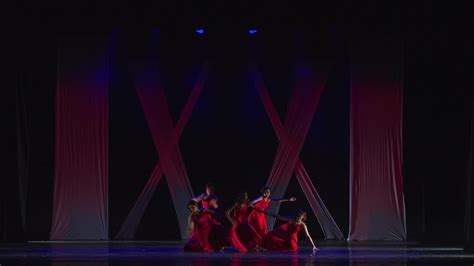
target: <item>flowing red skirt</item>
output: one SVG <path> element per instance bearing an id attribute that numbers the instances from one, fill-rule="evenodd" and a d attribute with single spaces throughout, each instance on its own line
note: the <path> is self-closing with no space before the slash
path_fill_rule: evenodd
<path id="1" fill-rule="evenodd" d="M 237 224 L 232 226 L 229 233 L 228 240 L 229 244 L 233 247 L 239 251 L 244 252 L 251 251 L 255 249 L 258 243 L 254 240 L 257 238 L 255 229 L 249 224 L 249 216 L 251 209 L 247 205 L 235 207 L 233 213 L 233 217 L 237 222 Z"/>
<path id="2" fill-rule="evenodd" d="M 261 246 L 266 249 L 270 251 L 296 251 L 298 247 L 297 243 L 298 237 L 298 233 L 303 226 L 294 224 L 287 223 L 280 226 L 272 231 L 266 236 L 262 242 Z"/>
<path id="3" fill-rule="evenodd" d="M 260 244 L 268 233 L 268 228 L 266 220 L 265 214 L 261 213 L 257 211 L 252 211 L 249 217 L 249 224 L 255 231 L 254 237 L 253 241 L 257 243 L 258 244 Z"/>
<path id="4" fill-rule="evenodd" d="M 206 213 L 201 213 L 193 217 L 194 222 L 194 226 L 192 234 L 190 238 L 183 248 L 187 251 L 206 252 L 211 252 L 216 250 L 220 245 L 220 236 L 213 235 L 219 228 L 219 224 L 210 214 Z"/>
<path id="5" fill-rule="evenodd" d="M 229 233 L 228 242 L 231 246 L 241 252 L 246 252 L 254 250 L 257 246 L 257 242 L 255 242 L 256 234 L 255 230 L 247 223 L 244 223 L 235 225 L 231 228 Z"/>

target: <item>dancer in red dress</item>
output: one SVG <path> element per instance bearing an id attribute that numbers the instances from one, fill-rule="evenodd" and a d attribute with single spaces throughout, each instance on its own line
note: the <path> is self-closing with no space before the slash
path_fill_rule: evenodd
<path id="1" fill-rule="evenodd" d="M 211 237 L 212 232 L 219 226 L 219 223 L 211 214 L 212 211 L 204 209 L 205 210 L 200 210 L 196 202 L 191 200 L 188 205 L 190 212 L 188 219 L 188 225 L 189 229 L 192 233 L 190 238 L 184 247 L 184 250 L 188 251 L 211 252 L 216 250 L 216 248 L 219 248 L 219 243 L 216 243 Z"/>
<path id="2" fill-rule="evenodd" d="M 275 214 L 272 214 L 265 212 L 265 214 L 272 216 L 278 219 L 286 222 L 269 233 L 264 239 L 261 244 L 261 247 L 269 251 L 290 251 L 295 252 L 298 248 L 298 231 L 303 230 L 306 236 L 310 241 L 313 247 L 313 252 L 316 252 L 318 250 L 313 241 L 310 235 L 307 227 L 305 223 L 306 217 L 306 212 L 302 211 L 298 211 L 297 215 L 293 218 L 285 217 Z"/>
<path id="3" fill-rule="evenodd" d="M 193 198 L 193 202 L 194 201 L 199 203 L 200 201 L 202 205 L 202 208 L 207 209 L 209 208 L 209 203 L 212 198 L 216 197 L 214 186 L 213 184 L 209 182 L 209 183 L 206 184 L 205 191 L 207 192 L 198 195 L 197 197 Z"/>
<path id="4" fill-rule="evenodd" d="M 254 241 L 256 233 L 254 229 L 249 225 L 248 221 L 248 217 L 251 212 L 252 208 L 249 202 L 248 198 L 248 194 L 245 192 L 240 195 L 238 200 L 236 204 L 226 212 L 227 218 L 231 221 L 232 225 L 229 234 L 228 241 L 230 245 L 239 251 L 243 252 L 252 251 L 257 247 L 257 243 Z"/>
<path id="5" fill-rule="evenodd" d="M 253 241 L 259 245 L 264 238 L 268 233 L 268 228 L 265 216 L 266 215 L 262 212 L 265 211 L 271 202 L 286 202 L 290 201 L 292 202 L 297 200 L 293 197 L 289 199 L 271 199 L 270 197 L 271 193 L 271 189 L 268 187 L 264 187 L 261 191 L 262 195 L 253 201 L 252 200 L 251 204 L 255 209 L 261 211 L 252 211 L 249 216 L 249 224 L 255 229 L 256 233 L 255 235 L 256 237 Z"/>

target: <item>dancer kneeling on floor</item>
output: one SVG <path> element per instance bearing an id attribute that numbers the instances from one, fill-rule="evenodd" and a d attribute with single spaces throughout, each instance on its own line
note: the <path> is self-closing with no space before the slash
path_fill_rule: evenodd
<path id="1" fill-rule="evenodd" d="M 318 249 L 315 245 L 310 235 L 307 227 L 305 223 L 307 215 L 304 211 L 301 210 L 297 212 L 295 217 L 285 217 L 275 214 L 264 212 L 265 214 L 286 222 L 273 230 L 264 238 L 261 244 L 261 248 L 265 249 L 269 251 L 297 251 L 298 247 L 298 232 L 303 229 L 307 238 L 308 238 L 311 243 L 313 247 L 313 252 L 316 252 Z"/>
<path id="2" fill-rule="evenodd" d="M 292 202 L 296 201 L 296 198 L 292 197 L 288 199 L 280 199 L 270 198 L 271 192 L 270 187 L 264 187 L 261 191 L 261 196 L 252 201 L 251 204 L 256 210 L 251 212 L 249 216 L 249 223 L 255 230 L 257 234 L 254 240 L 259 246 L 263 240 L 268 233 L 268 228 L 265 215 L 263 212 L 268 208 L 270 202 Z"/>

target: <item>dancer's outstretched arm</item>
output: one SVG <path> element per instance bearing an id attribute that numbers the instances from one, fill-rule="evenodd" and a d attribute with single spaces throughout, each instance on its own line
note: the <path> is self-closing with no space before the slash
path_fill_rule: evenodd
<path id="1" fill-rule="evenodd" d="M 202 201 L 204 199 L 205 195 L 203 192 L 202 194 L 200 194 L 197 196 L 191 199 L 194 200 L 192 201 L 198 202 Z"/>
<path id="2" fill-rule="evenodd" d="M 277 214 L 271 213 L 257 209 L 255 208 L 254 210 L 265 214 L 266 215 L 270 216 L 275 218 L 286 222 L 291 222 L 289 221 L 294 220 L 292 218 L 281 216 Z"/>
<path id="3" fill-rule="evenodd" d="M 313 247 L 313 252 L 317 251 L 318 249 L 315 245 L 310 235 L 307 227 L 305 223 L 303 223 L 303 228 L 304 226 L 305 233 L 307 237 L 310 241 Z"/>
<path id="4" fill-rule="evenodd" d="M 203 212 L 213 214 L 213 215 L 217 213 L 216 212 L 212 210 L 208 209 L 202 209 Z"/>
<path id="5" fill-rule="evenodd" d="M 271 201 L 278 202 L 290 202 L 288 201 L 292 202 L 297 200 L 296 199 L 295 197 L 290 197 L 292 198 L 284 199 L 286 198 L 276 199 L 270 199 Z"/>
<path id="6" fill-rule="evenodd" d="M 234 226 L 235 224 L 236 226 L 237 222 L 231 215 L 232 210 L 238 205 L 236 204 L 234 204 L 230 209 L 226 211 L 226 216 Z"/>

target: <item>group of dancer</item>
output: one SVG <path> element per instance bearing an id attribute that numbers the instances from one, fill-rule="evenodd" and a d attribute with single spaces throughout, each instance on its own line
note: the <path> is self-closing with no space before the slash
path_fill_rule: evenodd
<path id="1" fill-rule="evenodd" d="M 269 187 L 264 187 L 261 192 L 261 196 L 252 201 L 249 200 L 248 193 L 244 192 L 240 194 L 235 204 L 224 213 L 219 207 L 219 203 L 212 184 L 208 183 L 206 186 L 206 192 L 199 195 L 191 200 L 188 204 L 188 208 L 190 212 L 188 219 L 188 229 L 191 234 L 189 239 L 185 245 L 183 250 L 190 251 L 206 252 L 221 251 L 227 247 L 231 247 L 241 252 L 258 251 L 296 251 L 298 247 L 298 232 L 303 231 L 311 243 L 313 248 L 314 253 L 317 249 L 309 233 L 305 223 L 307 215 L 305 211 L 299 210 L 294 217 L 286 217 L 265 211 L 271 202 L 291 202 L 297 199 L 293 197 L 288 199 L 270 199 L 271 191 Z M 269 233 L 265 215 L 271 216 L 284 222 L 284 223 Z M 230 222 L 230 226 L 226 226 L 225 217 Z"/>

